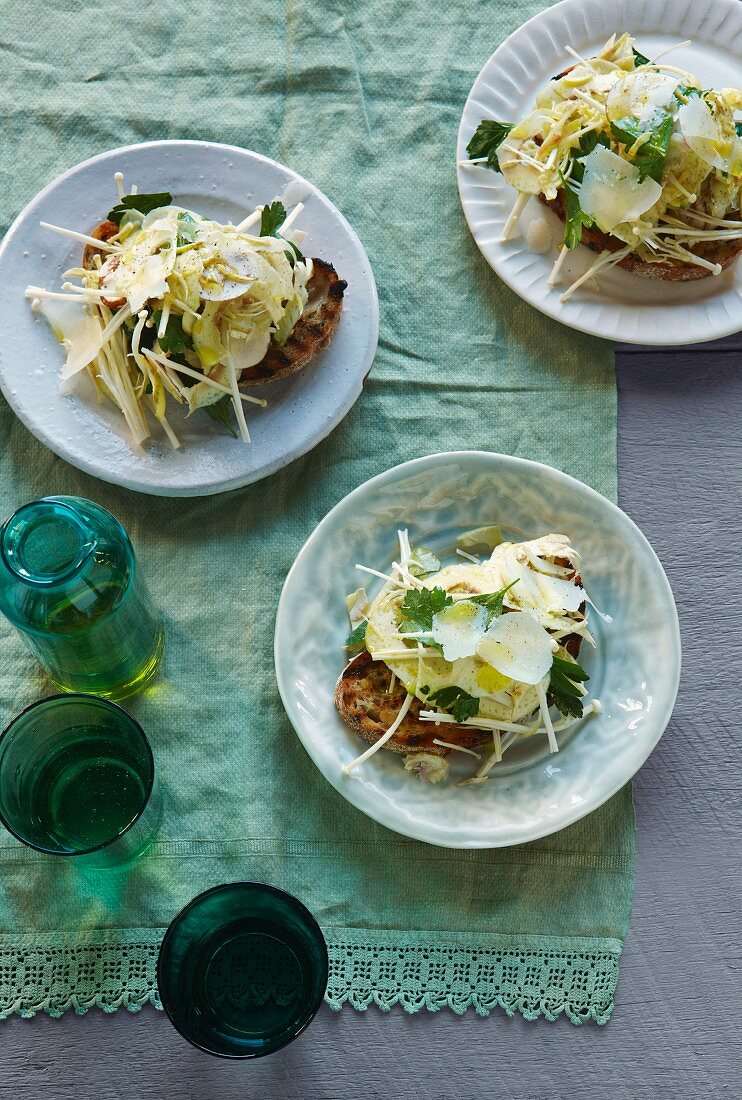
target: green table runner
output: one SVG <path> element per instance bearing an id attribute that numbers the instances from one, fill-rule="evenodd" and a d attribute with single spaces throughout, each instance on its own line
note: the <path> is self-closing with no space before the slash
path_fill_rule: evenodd
<path id="1" fill-rule="evenodd" d="M 4 13 L 0 216 L 5 227 L 35 192 L 65 168 L 108 147 L 155 138 L 205 138 L 248 147 L 280 159 L 316 182 L 342 208 L 367 247 L 378 280 L 382 316 L 379 352 L 363 396 L 342 425 L 312 453 L 262 484 L 218 498 L 169 501 L 139 496 L 80 475 L 37 443 L 2 404 L 0 514 L 36 496 L 59 492 L 85 495 L 110 507 L 128 528 L 168 627 L 162 677 L 131 709 L 150 734 L 168 804 L 160 839 L 132 871 L 85 880 L 70 861 L 45 858 L 0 835 L 0 1014 L 157 1004 L 153 965 L 164 925 L 195 892 L 222 881 L 252 876 L 295 892 L 316 914 L 328 938 L 331 959 L 330 1004 L 490 1010 L 607 1021 L 632 898 L 634 838 L 630 788 L 571 829 L 526 846 L 491 852 L 453 852 L 407 841 L 364 818 L 325 783 L 298 743 L 278 700 L 271 655 L 275 613 L 282 580 L 307 535 L 343 494 L 392 464 L 433 451 L 468 447 L 505 451 L 552 463 L 615 496 L 615 393 L 611 348 L 549 321 L 515 298 L 487 268 L 469 237 L 459 206 L 453 169 L 455 134 L 469 86 L 491 49 L 541 5 L 531 0 L 472 3 L 317 0 L 140 4 L 131 16 L 109 0 L 95 6 L 53 0 L 44 6 L 7 5 Z M 0 719 L 50 691 L 7 623 L 0 624 Z"/>

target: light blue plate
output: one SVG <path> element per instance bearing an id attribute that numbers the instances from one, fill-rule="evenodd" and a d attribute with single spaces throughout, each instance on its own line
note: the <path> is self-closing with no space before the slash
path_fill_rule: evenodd
<path id="1" fill-rule="evenodd" d="M 286 710 L 304 746 L 326 779 L 355 806 L 390 829 L 417 839 L 452 848 L 500 847 L 526 842 L 564 828 L 601 805 L 636 773 L 658 742 L 670 718 L 677 693 L 681 662 L 678 618 L 670 586 L 656 555 L 638 528 L 618 507 L 580 482 L 548 466 L 498 454 L 464 451 L 430 456 L 402 464 L 358 487 L 329 513 L 307 541 L 286 579 L 278 611 L 275 641 L 276 678 Z M 604 709 L 560 737 L 560 753 L 549 755 L 546 737 L 536 736 L 513 746 L 485 785 L 457 788 L 453 781 L 472 772 L 473 759 L 453 753 L 450 782 L 432 786 L 404 771 L 400 757 L 382 750 L 346 778 L 339 770 L 367 746 L 342 723 L 333 704 L 333 688 L 346 660 L 342 646 L 349 630 L 344 597 L 363 583 L 371 596 L 379 589 L 354 568 L 357 562 L 386 572 L 397 555 L 397 528 L 407 527 L 412 543 L 450 551 L 461 531 L 499 523 L 511 538 L 524 539 L 552 532 L 568 535 L 583 557 L 582 579 L 596 605 L 613 616 L 612 625 L 590 616 L 598 650 L 583 647 L 581 659 L 590 675 L 590 698 L 599 698 Z"/>
<path id="2" fill-rule="evenodd" d="M 0 246 L 0 324 L 4 333 L 0 348 L 0 387 L 13 410 L 38 439 L 65 460 L 98 478 L 146 493 L 171 496 L 199 496 L 235 489 L 266 477 L 313 448 L 335 428 L 358 398 L 374 357 L 378 335 L 378 301 L 373 274 L 363 246 L 343 215 L 316 187 L 283 165 L 242 148 L 201 141 L 168 140 L 134 145 L 108 151 L 72 168 L 41 191 L 19 215 Z M 287 207 L 305 203 L 296 226 L 309 232 L 302 250 L 331 262 L 348 285 L 340 324 L 330 347 L 298 375 L 251 390 L 269 402 L 265 410 L 251 406 L 246 414 L 253 443 L 245 445 L 201 413 L 186 419 L 180 406 L 168 416 L 182 445 L 174 451 L 155 423 L 152 438 L 139 448 L 132 443 L 121 413 L 111 403 L 100 404 L 87 377 L 72 394 L 60 395 L 58 379 L 65 356 L 46 321 L 33 313 L 23 293 L 29 283 L 58 291 L 64 270 L 80 263 L 82 245 L 41 228 L 40 220 L 87 233 L 103 220 L 117 197 L 113 174 L 121 170 L 127 189 L 136 183 L 141 192 L 170 191 L 177 203 L 211 217 L 237 223 L 259 204 L 283 197 Z"/>

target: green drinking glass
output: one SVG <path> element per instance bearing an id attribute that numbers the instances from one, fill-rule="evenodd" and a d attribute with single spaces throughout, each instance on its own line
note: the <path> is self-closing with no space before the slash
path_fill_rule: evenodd
<path id="1" fill-rule="evenodd" d="M 63 690 L 92 693 L 118 700 L 142 689 L 156 673 L 163 650 L 162 618 L 153 608 L 126 531 L 111 513 L 93 502 L 76 496 L 46 497 L 20 507 L 0 529 L 0 609 L 13 624 L 52 679 Z"/>
<path id="2" fill-rule="evenodd" d="M 164 1009 L 178 1032 L 195 1046 L 211 1054 L 232 1058 L 255 1058 L 275 1052 L 296 1038 L 312 1021 L 322 1001 L 328 981 L 328 956 L 324 937 L 314 917 L 296 898 L 274 887 L 256 882 L 239 882 L 217 886 L 197 896 L 175 918 L 166 932 L 159 954 L 157 974 L 159 992 Z"/>
<path id="3" fill-rule="evenodd" d="M 153 796 L 154 762 L 150 745 L 140 725 L 118 705 L 92 695 L 64 694 L 36 702 L 20 713 L 0 736 L 0 822 L 26 845 L 48 854 L 83 857 L 82 862 L 98 866 L 114 866 L 134 860 L 150 846 L 159 824 L 159 801 Z"/>

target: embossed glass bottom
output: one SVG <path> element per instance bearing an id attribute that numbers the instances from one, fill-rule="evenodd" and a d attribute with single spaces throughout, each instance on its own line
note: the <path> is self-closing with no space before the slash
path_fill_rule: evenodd
<path id="1" fill-rule="evenodd" d="M 285 892 L 260 883 L 240 882 L 212 888 L 194 899 L 173 921 L 164 938 L 158 964 L 158 982 L 162 1003 L 176 1029 L 193 1044 L 210 1053 L 232 1058 L 253 1058 L 272 1053 L 293 1040 L 310 1024 L 326 990 L 328 959 L 324 938 L 314 918 L 300 902 Z"/>

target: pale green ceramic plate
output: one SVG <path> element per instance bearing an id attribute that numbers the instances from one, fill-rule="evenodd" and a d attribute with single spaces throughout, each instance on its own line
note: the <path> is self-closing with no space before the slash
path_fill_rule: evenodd
<path id="1" fill-rule="evenodd" d="M 282 700 L 302 743 L 326 779 L 357 808 L 396 832 L 443 846 L 458 848 L 497 847 L 525 842 L 562 829 L 602 804 L 632 777 L 657 744 L 669 720 L 677 692 L 680 669 L 680 643 L 677 613 L 669 583 L 653 550 L 637 527 L 619 508 L 577 480 L 539 463 L 485 452 L 455 452 L 425 457 L 399 466 L 365 483 L 340 502 L 312 533 L 287 577 L 279 606 L 275 642 L 276 672 Z M 381 751 L 346 778 L 340 766 L 356 757 L 366 745 L 342 723 L 333 705 L 333 688 L 346 660 L 343 647 L 348 630 L 344 596 L 362 583 L 355 562 L 387 571 L 397 552 L 397 528 L 408 527 L 412 543 L 450 553 L 461 531 L 498 522 L 509 536 L 520 540 L 551 532 L 567 534 L 583 556 L 582 578 L 595 603 L 614 617 L 609 625 L 592 616 L 591 627 L 599 643 L 596 651 L 585 647 L 580 659 L 590 674 L 590 696 L 601 699 L 603 712 L 580 723 L 561 738 L 559 754 L 549 754 L 546 738 L 534 737 L 511 748 L 487 785 L 459 788 L 452 782 L 432 786 L 405 772 L 398 756 Z M 462 760 L 452 765 L 452 780 L 471 772 L 472 759 L 456 753 Z"/>

